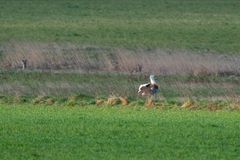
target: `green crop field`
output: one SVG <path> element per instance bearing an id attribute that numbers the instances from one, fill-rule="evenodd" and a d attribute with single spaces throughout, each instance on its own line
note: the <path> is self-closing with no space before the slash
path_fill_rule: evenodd
<path id="1" fill-rule="evenodd" d="M 137 47 L 144 48 L 159 48 L 182 49 L 223 52 L 224 53 L 238 53 L 240 49 L 239 43 L 240 39 L 240 12 L 239 8 L 240 4 L 239 0 L 166 0 L 106 0 L 74 0 L 70 1 L 64 0 L 55 1 L 49 0 L 7 0 L 0 0 L 0 42 L 5 43 L 11 41 L 17 42 L 21 41 L 30 42 L 34 41 L 39 42 L 68 42 L 89 45 L 135 48 Z"/>
<path id="2" fill-rule="evenodd" d="M 78 107 L 68 107 L 28 105 L 0 105 L 0 137 L 1 141 L 0 146 L 0 155 L 1 159 L 98 159 L 202 159 L 239 159 L 240 151 L 239 152 L 240 138 L 239 112 L 223 112 L 191 111 L 170 109 L 164 110 L 150 110 L 139 107 L 135 108 L 102 107 L 98 108 L 94 106 Z"/>

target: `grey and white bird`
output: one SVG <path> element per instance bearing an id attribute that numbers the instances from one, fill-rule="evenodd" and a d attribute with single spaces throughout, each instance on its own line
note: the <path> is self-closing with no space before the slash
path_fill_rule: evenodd
<path id="1" fill-rule="evenodd" d="M 138 95 L 143 96 L 152 96 L 156 94 L 159 90 L 158 84 L 156 83 L 154 75 L 150 75 L 150 83 L 142 84 L 140 85 L 138 91 Z"/>

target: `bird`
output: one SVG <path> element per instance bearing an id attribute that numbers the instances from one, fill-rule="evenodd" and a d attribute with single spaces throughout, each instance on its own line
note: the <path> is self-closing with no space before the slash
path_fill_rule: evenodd
<path id="1" fill-rule="evenodd" d="M 159 87 L 155 80 L 155 76 L 154 75 L 150 75 L 150 83 L 142 84 L 139 86 L 138 93 L 139 96 L 152 96 L 156 94 L 159 90 Z"/>

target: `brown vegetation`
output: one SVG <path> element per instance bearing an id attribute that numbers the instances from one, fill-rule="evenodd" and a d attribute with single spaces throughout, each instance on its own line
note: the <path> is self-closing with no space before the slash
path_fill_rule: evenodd
<path id="1" fill-rule="evenodd" d="M 5 69 L 18 68 L 22 68 L 22 62 L 23 58 L 27 62 L 28 69 L 55 70 L 74 70 L 76 69 L 81 72 L 122 72 L 134 74 L 139 73 L 154 73 L 159 75 L 174 74 L 191 74 L 195 76 L 214 74 L 215 75 L 227 75 L 231 74 L 240 75 L 240 56 L 236 55 L 228 55 L 208 53 L 197 54 L 179 50 L 180 51 L 170 51 L 158 49 L 148 50 L 140 49 L 130 50 L 119 48 L 102 48 L 90 46 L 80 46 L 72 44 L 40 43 L 10 43 L 2 45 L 2 57 L 0 63 L 0 67 Z"/>
<path id="2" fill-rule="evenodd" d="M 238 102 L 234 102 L 236 103 L 231 103 L 230 105 L 230 109 L 233 110 L 240 110 L 240 103 Z"/>
<path id="3" fill-rule="evenodd" d="M 112 106 L 120 103 L 120 101 L 118 97 L 114 96 L 110 96 L 107 100 L 106 104 Z"/>
<path id="4" fill-rule="evenodd" d="M 119 99 L 121 103 L 121 105 L 124 105 L 125 106 L 129 104 L 129 101 L 127 97 L 119 97 Z"/>
<path id="5" fill-rule="evenodd" d="M 215 102 L 212 102 L 208 103 L 207 107 L 209 111 L 215 111 L 223 109 L 221 108 L 223 107 L 219 104 Z"/>
<path id="6" fill-rule="evenodd" d="M 42 95 L 38 96 L 34 99 L 33 100 L 33 104 L 41 104 L 45 103 L 46 97 L 44 96 L 40 96 Z"/>
<path id="7" fill-rule="evenodd" d="M 96 103 L 97 106 L 102 105 L 104 104 L 104 100 L 100 99 L 98 99 L 97 98 Z"/>
<path id="8" fill-rule="evenodd" d="M 194 101 L 190 99 L 189 99 L 183 103 L 181 107 L 182 108 L 186 108 L 190 109 L 194 107 Z"/>
<path id="9" fill-rule="evenodd" d="M 53 105 L 55 103 L 54 99 L 50 98 L 46 99 L 46 104 L 49 105 Z"/>
<path id="10" fill-rule="evenodd" d="M 69 96 L 67 101 L 67 105 L 70 106 L 74 106 L 78 103 L 76 102 L 77 100 L 77 96 Z"/>

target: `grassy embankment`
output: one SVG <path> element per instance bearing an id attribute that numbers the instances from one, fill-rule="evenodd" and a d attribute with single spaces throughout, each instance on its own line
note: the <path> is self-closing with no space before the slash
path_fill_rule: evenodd
<path id="1" fill-rule="evenodd" d="M 84 108 L 75 107 L 71 108 L 63 107 L 43 107 L 27 105 L 22 106 L 20 105 L 14 106 L 0 105 L 0 137 L 1 141 L 0 148 L 1 152 L 0 155 L 1 159 L 99 159 L 238 159 L 240 154 L 239 150 L 240 140 L 239 112 L 216 112 L 173 110 L 148 110 L 141 108 L 130 109 L 124 108 L 98 108 L 91 106 Z"/>
<path id="2" fill-rule="evenodd" d="M 92 97 L 106 97 L 112 94 L 118 96 L 127 96 L 131 98 L 136 98 L 139 84 L 149 81 L 148 76 L 117 74 L 89 74 L 67 73 L 32 72 L 17 72 L 14 71 L 10 72 L 4 72 L 0 73 L 0 96 L 28 96 L 35 97 L 41 95 L 47 96 L 64 97 L 79 95 L 84 95 Z M 221 77 L 215 76 L 189 76 L 173 75 L 171 76 L 156 76 L 157 80 L 160 85 L 160 92 L 158 95 L 162 97 L 161 99 L 184 97 L 207 98 L 214 98 L 221 97 L 227 100 L 227 98 L 237 98 L 240 93 L 239 83 L 240 81 L 238 76 L 225 76 Z"/>

